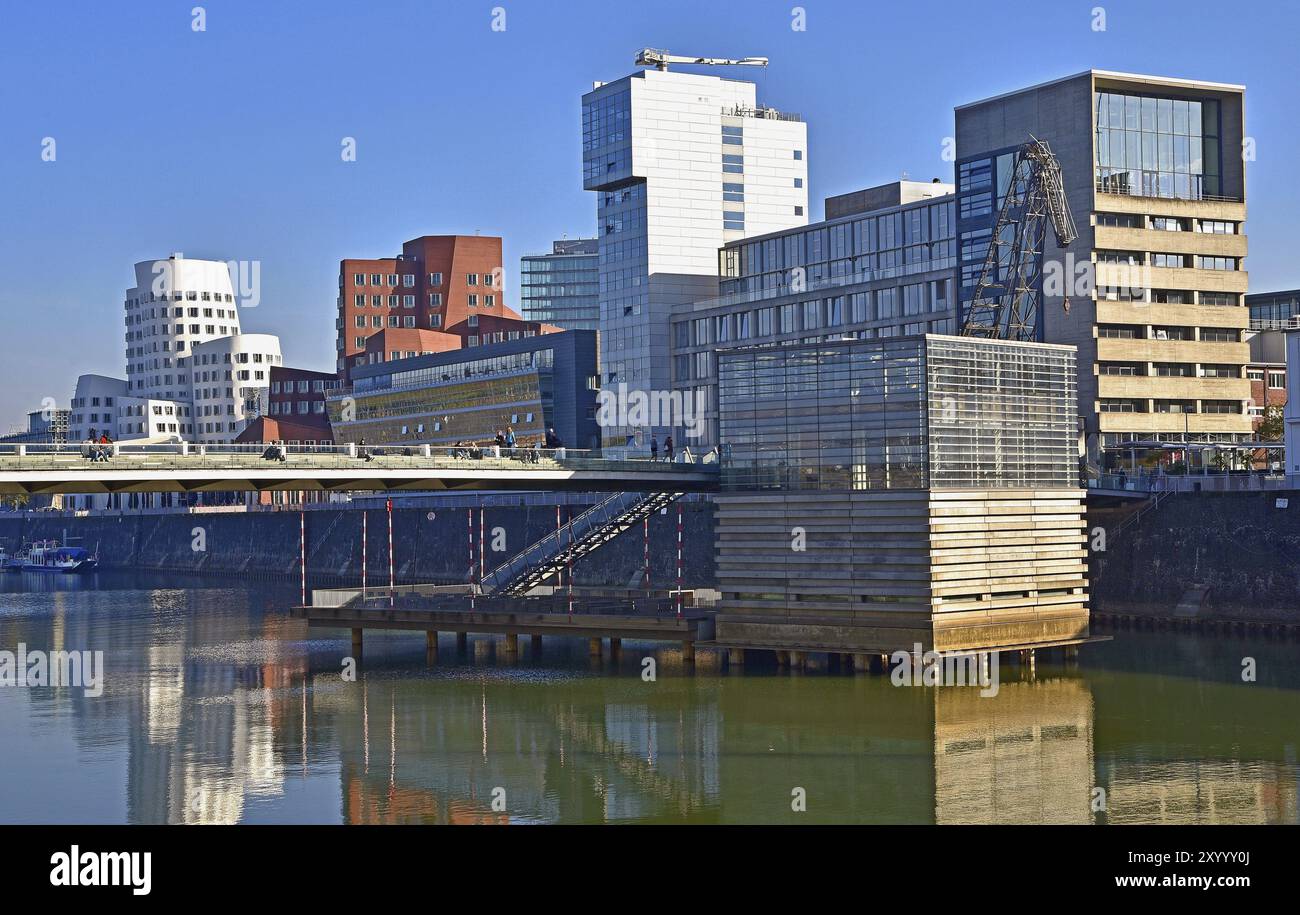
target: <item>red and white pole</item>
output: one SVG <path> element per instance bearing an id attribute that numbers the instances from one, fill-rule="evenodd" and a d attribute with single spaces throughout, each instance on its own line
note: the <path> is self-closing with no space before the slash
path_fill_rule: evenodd
<path id="1" fill-rule="evenodd" d="M 479 513 L 479 584 L 481 586 L 485 577 L 485 540 L 484 536 L 485 532 L 485 514 L 484 509 L 480 506 Z"/>
<path id="2" fill-rule="evenodd" d="M 393 509 L 391 497 L 386 500 L 388 535 L 389 592 L 390 600 L 390 607 L 394 605 L 395 571 L 393 544 Z"/>
<path id="3" fill-rule="evenodd" d="M 572 510 L 571 508 L 568 514 L 568 550 L 566 558 L 568 589 L 568 613 L 571 619 L 573 612 L 573 570 L 572 566 L 573 558 L 573 540 L 572 523 L 573 519 Z"/>
<path id="4" fill-rule="evenodd" d="M 644 580 L 644 587 L 648 595 L 650 591 L 650 561 L 649 538 L 649 515 L 643 521 L 643 558 Z"/>
<path id="5" fill-rule="evenodd" d="M 469 553 L 468 581 L 472 587 L 473 579 L 473 574 L 475 566 L 474 543 L 474 537 L 473 510 L 471 507 L 467 512 L 468 549 Z M 471 586 L 471 594 L 470 611 L 473 612 L 475 608 L 475 593 Z"/>
<path id="6" fill-rule="evenodd" d="M 561 544 L 561 536 L 562 526 L 560 505 L 557 502 L 556 509 L 556 525 L 557 549 Z M 563 569 L 562 568 L 557 571 L 557 587 L 563 587 L 564 581 Z"/>
<path id="7" fill-rule="evenodd" d="M 367 584 L 367 512 L 363 510 L 362 519 L 361 556 L 361 586 L 363 594 L 362 599 L 364 603 Z"/>
<path id="8" fill-rule="evenodd" d="M 301 596 L 301 605 L 306 607 L 306 552 L 305 529 L 305 511 L 300 511 L 300 574 Z"/>
<path id="9" fill-rule="evenodd" d="M 677 561 L 676 565 L 677 581 L 677 618 L 682 618 L 683 597 L 682 593 L 683 583 L 683 510 L 680 500 L 677 504 Z"/>

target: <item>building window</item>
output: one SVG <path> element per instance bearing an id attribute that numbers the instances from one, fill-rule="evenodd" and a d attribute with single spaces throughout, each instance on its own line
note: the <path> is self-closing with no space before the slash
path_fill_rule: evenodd
<path id="1" fill-rule="evenodd" d="M 1268 371 L 1268 387 L 1272 389 L 1285 389 L 1286 385 L 1285 372 L 1281 371 Z"/>
<path id="2" fill-rule="evenodd" d="M 478 285 L 479 278 L 479 274 L 467 274 L 467 286 L 474 286 Z"/>

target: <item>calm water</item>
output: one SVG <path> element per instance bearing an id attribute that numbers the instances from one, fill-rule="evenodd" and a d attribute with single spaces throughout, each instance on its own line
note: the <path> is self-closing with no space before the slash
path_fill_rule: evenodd
<path id="1" fill-rule="evenodd" d="M 351 651 L 346 632 L 312 631 L 283 613 L 297 586 L 102 573 L 86 578 L 0 575 L 0 648 L 103 650 L 104 693 L 95 699 L 74 688 L 0 688 L 0 822 L 452 822 L 857 822 L 876 823 L 1297 822 L 1300 727 L 1300 645 L 1123 632 L 1111 643 L 1085 647 L 1078 666 L 1039 662 L 1032 677 L 1003 669 L 999 695 L 982 699 L 974 688 L 897 688 L 881 675 L 788 674 L 752 664 L 742 673 L 721 672 L 704 651 L 693 675 L 683 670 L 675 650 L 626 643 L 619 667 L 589 661 L 585 641 L 548 641 L 537 659 L 524 638 L 516 665 L 498 661 L 491 638 L 475 639 L 459 658 L 451 635 L 444 637 L 438 664 L 426 666 L 423 634 L 368 634 L 358 680 L 344 681 L 341 661 Z M 1093 786 L 1106 788 L 1108 813 L 1098 817 L 1089 809 Z M 1245 654 L 1258 662 L 1258 683 L 1242 684 L 1239 674 Z M 640 661 L 650 653 L 658 659 L 658 681 L 642 682 Z M 807 791 L 807 813 L 790 810 L 794 788 Z M 506 813 L 492 810 L 496 788 L 504 789 Z"/>

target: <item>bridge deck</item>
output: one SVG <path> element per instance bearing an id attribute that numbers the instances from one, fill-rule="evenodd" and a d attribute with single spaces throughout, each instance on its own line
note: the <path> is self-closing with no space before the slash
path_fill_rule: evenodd
<path id="1" fill-rule="evenodd" d="M 375 454 L 369 460 L 343 452 L 288 451 L 285 461 L 264 459 L 261 445 L 255 450 L 189 450 L 185 453 L 119 446 L 108 460 L 92 461 L 75 449 L 28 452 L 0 452 L 0 493 L 79 493 L 301 490 L 309 491 L 408 490 L 514 490 L 651 491 L 693 492 L 717 489 L 717 464 L 652 462 L 648 460 L 608 460 L 591 456 L 545 456 L 526 462 L 510 457 L 457 457 L 425 451 L 408 454 Z"/>

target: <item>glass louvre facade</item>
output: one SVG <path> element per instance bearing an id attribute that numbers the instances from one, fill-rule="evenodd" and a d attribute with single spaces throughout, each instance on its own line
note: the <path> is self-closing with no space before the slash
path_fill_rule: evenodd
<path id="1" fill-rule="evenodd" d="M 929 421 L 929 485 L 933 488 L 962 488 L 971 486 L 1044 488 L 1077 486 L 1078 465 L 1076 355 L 1072 347 L 1033 345 L 952 337 L 927 337 L 927 373 Z"/>
<path id="2" fill-rule="evenodd" d="M 1108 193 L 1197 200 L 1222 196 L 1222 151 L 1219 101 L 1212 99 L 1184 99 L 1108 91 L 1094 92 L 1096 179 L 1098 189 Z"/>
<path id="3" fill-rule="evenodd" d="M 724 453 L 724 488 L 734 490 L 913 490 L 929 488 L 1076 487 L 1078 460 L 1073 349 L 941 336 L 919 336 L 883 340 L 854 340 L 799 346 L 740 349 L 719 353 L 719 424 Z"/>

